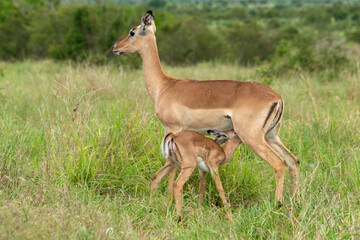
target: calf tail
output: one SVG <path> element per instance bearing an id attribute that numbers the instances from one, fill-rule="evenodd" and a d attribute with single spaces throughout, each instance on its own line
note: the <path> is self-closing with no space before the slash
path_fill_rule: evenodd
<path id="1" fill-rule="evenodd" d="M 169 159 L 168 158 L 171 153 L 171 158 L 177 162 L 178 161 L 177 153 L 181 156 L 181 155 L 177 146 L 174 140 L 174 134 L 170 133 L 164 137 L 164 138 L 161 145 L 161 150 L 163 155 L 165 159 Z"/>
<path id="2" fill-rule="evenodd" d="M 164 157 L 166 160 L 169 156 L 169 151 L 171 150 L 173 153 L 173 149 L 170 149 L 169 144 L 171 142 L 173 142 L 173 135 L 172 133 L 168 133 L 163 139 L 161 146 L 161 150 Z M 171 145 L 173 145 L 172 143 Z"/>

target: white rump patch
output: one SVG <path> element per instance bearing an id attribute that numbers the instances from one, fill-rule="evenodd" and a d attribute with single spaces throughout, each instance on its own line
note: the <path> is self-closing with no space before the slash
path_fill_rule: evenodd
<path id="1" fill-rule="evenodd" d="M 278 101 L 277 106 L 276 112 L 278 112 L 280 105 L 280 101 Z"/>

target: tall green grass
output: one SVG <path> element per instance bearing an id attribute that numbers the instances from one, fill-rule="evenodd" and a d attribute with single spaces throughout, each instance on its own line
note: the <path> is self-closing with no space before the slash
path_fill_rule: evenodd
<path id="1" fill-rule="evenodd" d="M 284 207 L 277 209 L 274 203 L 275 184 L 272 169 L 246 146 L 241 146 L 229 163 L 222 167 L 220 173 L 226 194 L 231 203 L 234 222 L 228 222 L 214 183 L 208 175 L 208 186 L 203 209 L 198 206 L 198 179 L 196 173 L 185 186 L 184 225 L 178 226 L 174 204 L 166 205 L 166 180 L 162 183 L 156 193 L 154 207 L 149 205 L 150 178 L 164 163 L 159 146 L 164 131 L 154 112 L 154 106 L 146 93 L 142 70 L 128 70 L 121 67 L 80 65 L 44 61 L 40 62 L 0 63 L 0 239 L 46 239 L 50 238 L 71 239 L 110 239 L 185 238 L 212 239 L 216 238 L 317 239 L 360 238 L 360 148 L 360 119 L 359 72 L 344 72 L 337 81 L 328 82 L 318 75 L 295 75 L 272 80 L 270 85 L 284 97 L 286 106 L 281 134 L 284 144 L 301 160 L 300 181 L 301 205 L 296 207 L 290 197 L 290 175 L 286 174 Z M 234 79 L 264 81 L 256 69 L 208 63 L 185 67 L 165 67 L 165 71 L 171 76 L 201 79 Z"/>

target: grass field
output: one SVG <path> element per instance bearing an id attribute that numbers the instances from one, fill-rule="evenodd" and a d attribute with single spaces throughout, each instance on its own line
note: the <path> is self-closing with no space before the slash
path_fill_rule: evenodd
<path id="1" fill-rule="evenodd" d="M 281 135 L 284 143 L 300 160 L 300 183 L 301 205 L 297 207 L 290 198 L 290 175 L 286 173 L 284 194 L 286 202 L 282 208 L 277 209 L 274 200 L 275 184 L 273 170 L 246 146 L 241 146 L 234 156 L 231 162 L 221 168 L 220 173 L 226 194 L 231 203 L 234 222 L 228 222 L 214 183 L 208 175 L 208 186 L 203 208 L 198 207 L 198 179 L 196 173 L 185 186 L 184 222 L 183 226 L 178 226 L 174 204 L 166 205 L 166 188 L 167 180 L 162 183 L 155 195 L 154 207 L 149 206 L 150 183 L 151 177 L 164 163 L 159 146 L 164 130 L 154 114 L 154 106 L 146 92 L 142 70 L 127 70 L 119 66 L 95 66 L 42 61 L 38 62 L 0 63 L 0 239 L 229 239 L 331 239 L 360 239 L 360 69 L 354 72 L 343 72 L 336 81 L 327 82 L 317 74 L 277 78 L 270 85 L 284 97 L 286 105 Z M 207 63 L 188 67 L 165 67 L 165 72 L 171 76 L 201 79 L 230 79 L 263 81 L 257 69 Z"/>

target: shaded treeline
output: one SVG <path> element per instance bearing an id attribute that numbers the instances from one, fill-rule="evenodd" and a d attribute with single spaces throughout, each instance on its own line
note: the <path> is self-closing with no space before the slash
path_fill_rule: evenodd
<path id="1" fill-rule="evenodd" d="M 352 67 L 355 59 L 359 52 L 360 34 L 360 3 L 302 4 L 298 2 L 273 4 L 207 3 L 163 3 L 160 7 L 154 9 L 157 27 L 157 38 L 161 60 L 168 64 L 191 64 L 204 61 L 235 62 L 244 65 L 250 65 L 268 62 L 272 73 L 285 72 L 289 70 L 325 71 L 334 77 L 341 69 Z M 0 4 L 0 59 L 5 60 L 50 58 L 60 60 L 69 59 L 79 61 L 85 60 L 95 63 L 105 63 L 110 59 L 106 52 L 116 39 L 126 35 L 131 27 L 138 25 L 141 17 L 147 9 L 155 7 L 143 3 L 133 6 L 122 3 L 107 2 L 81 3 L 62 3 L 57 0 L 44 0 L 40 1 L 26 0 L 19 1 L 3 0 Z M 133 56 L 117 60 L 129 66 L 139 66 L 141 61 Z"/>

